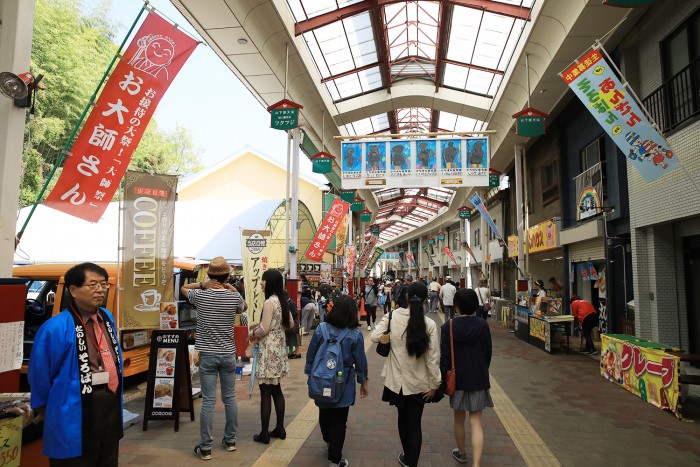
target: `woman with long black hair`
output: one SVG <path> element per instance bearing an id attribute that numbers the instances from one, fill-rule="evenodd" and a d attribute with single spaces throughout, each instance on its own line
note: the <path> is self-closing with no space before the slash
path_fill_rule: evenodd
<path id="1" fill-rule="evenodd" d="M 389 327 L 389 313 L 385 314 L 370 336 L 373 342 L 378 342 L 383 333 L 390 327 L 391 350 L 385 368 L 385 384 L 382 400 L 396 406 L 398 413 L 398 428 L 403 450 L 398 459 L 401 466 L 417 467 L 422 443 L 422 433 L 421 422 L 424 404 L 432 400 L 441 384 L 441 375 L 439 366 L 440 352 L 437 326 L 434 321 L 424 315 L 424 305 L 428 296 L 428 290 L 426 284 L 416 281 L 407 288 L 409 308 L 398 308 L 391 313 L 391 322 Z"/>
<path id="2" fill-rule="evenodd" d="M 265 300 L 260 323 L 250 331 L 250 340 L 259 339 L 258 360 L 255 377 L 259 385 L 261 397 L 261 433 L 254 435 L 254 441 L 268 444 L 271 437 L 286 438 L 286 432 L 284 426 L 285 400 L 280 384 L 288 374 L 288 358 L 286 350 L 285 329 L 289 328 L 292 318 L 286 299 L 282 274 L 278 271 L 270 269 L 264 272 L 261 279 L 261 286 L 264 291 Z M 271 412 L 272 401 L 274 401 L 277 423 L 273 431 L 268 431 Z"/>

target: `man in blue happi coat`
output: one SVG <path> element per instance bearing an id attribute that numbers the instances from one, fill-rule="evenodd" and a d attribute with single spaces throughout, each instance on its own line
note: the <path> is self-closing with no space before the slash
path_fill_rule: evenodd
<path id="1" fill-rule="evenodd" d="M 108 273 L 104 268 L 92 263 L 81 263 L 65 273 L 65 285 L 72 298 L 68 308 L 44 323 L 36 335 L 29 363 L 28 377 L 31 391 L 31 404 L 39 419 L 44 419 L 43 454 L 49 457 L 51 466 L 84 466 L 117 467 L 119 442 L 122 436 L 122 357 L 112 313 L 101 307 L 109 288 Z"/>

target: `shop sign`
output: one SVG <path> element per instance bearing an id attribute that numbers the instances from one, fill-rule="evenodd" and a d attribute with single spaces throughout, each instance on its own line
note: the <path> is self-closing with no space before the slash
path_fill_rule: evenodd
<path id="1" fill-rule="evenodd" d="M 677 418 L 682 419 L 681 408 L 679 375 L 680 371 L 680 358 L 674 355 L 668 354 L 666 350 L 678 350 L 652 342 L 625 335 L 601 334 L 602 341 L 600 366 L 601 376 L 634 394 L 651 404 L 662 409 L 671 411 Z"/>
<path id="2" fill-rule="evenodd" d="M 312 164 L 312 171 L 315 173 L 319 173 L 323 174 L 332 172 L 332 163 L 335 157 L 328 153 L 324 152 L 320 152 L 311 158 Z"/>
<path id="3" fill-rule="evenodd" d="M 270 106 L 267 110 L 271 112 L 271 128 L 281 130 L 288 130 L 297 128 L 298 124 L 298 119 L 299 109 L 304 108 L 299 104 L 295 103 L 286 99 L 284 99 Z"/>
<path id="4" fill-rule="evenodd" d="M 358 212 L 363 210 L 363 200 L 359 198 L 355 198 L 355 199 L 350 205 L 350 210 L 353 212 Z"/>
<path id="5" fill-rule="evenodd" d="M 438 241 L 444 241 L 445 239 L 445 234 L 441 232 L 439 233 L 438 234 Z"/>
<path id="6" fill-rule="evenodd" d="M 372 212 L 368 210 L 364 210 L 360 212 L 360 221 L 363 222 L 370 222 L 372 217 Z"/>
<path id="7" fill-rule="evenodd" d="M 499 186 L 500 184 L 500 175 L 498 174 L 489 174 L 489 188 L 494 188 Z"/>
<path id="8" fill-rule="evenodd" d="M 545 119 L 548 115 L 534 108 L 527 108 L 511 116 L 516 119 L 516 134 L 520 136 L 529 137 L 537 137 L 545 134 Z"/>
<path id="9" fill-rule="evenodd" d="M 428 239 L 428 245 L 434 245 L 435 243 L 435 239 L 431 237 L 431 238 Z"/>
<path id="10" fill-rule="evenodd" d="M 356 190 L 342 190 L 340 196 L 343 201 L 345 201 L 349 203 L 353 203 L 355 199 L 355 194 Z"/>
<path id="11" fill-rule="evenodd" d="M 528 231 L 528 253 L 536 253 L 551 250 L 558 247 L 558 235 L 555 223 L 550 220 L 548 220 L 530 228 Z"/>
<path id="12" fill-rule="evenodd" d="M 417 245 L 411 245 L 410 248 L 410 250 L 415 251 L 417 251 Z"/>
<path id="13" fill-rule="evenodd" d="M 519 247 L 518 236 L 516 235 L 512 235 L 507 237 L 508 243 L 508 256 L 509 258 L 518 257 L 519 253 Z"/>
<path id="14" fill-rule="evenodd" d="M 371 234 L 375 236 L 379 236 L 380 230 L 380 226 L 378 225 L 373 225 L 370 227 L 371 233 Z"/>
<path id="15" fill-rule="evenodd" d="M 17 417 L 0 420 L 0 441 L 2 444 L 0 447 L 0 465 L 11 467 L 20 467 L 22 443 L 22 416 Z"/>
<path id="16" fill-rule="evenodd" d="M 465 206 L 461 206 L 458 210 L 460 220 L 461 219 L 470 219 L 471 209 Z"/>

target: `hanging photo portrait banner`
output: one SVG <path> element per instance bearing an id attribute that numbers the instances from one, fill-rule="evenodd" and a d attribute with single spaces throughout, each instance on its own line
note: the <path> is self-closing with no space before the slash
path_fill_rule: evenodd
<path id="1" fill-rule="evenodd" d="M 58 181 L 44 203 L 49 207 L 92 222 L 98 222 L 112 199 L 129 165 L 131 158 L 141 139 L 160 101 L 184 64 L 197 46 L 197 41 L 157 14 L 150 12 L 104 86 L 81 131 L 76 138 Z"/>
<path id="2" fill-rule="evenodd" d="M 490 145 L 488 137 L 455 137 L 453 138 L 421 138 L 344 142 L 341 146 L 341 183 L 343 189 L 381 188 L 400 187 L 469 186 L 488 186 L 489 178 Z"/>
<path id="3" fill-rule="evenodd" d="M 610 64 L 606 61 L 603 50 L 593 47 L 578 60 L 575 64 L 563 71 L 560 75 L 591 113 L 608 135 L 628 158 L 628 164 L 634 167 L 648 183 L 668 173 L 679 166 L 678 160 L 667 141 L 647 118 L 642 105 L 635 98 L 633 93 L 621 83 Z"/>
<path id="4" fill-rule="evenodd" d="M 241 234 L 244 282 L 244 286 L 246 293 L 246 301 L 248 305 L 248 324 L 252 326 L 260 322 L 264 300 L 264 292 L 261 287 L 261 281 L 262 275 L 268 268 L 268 259 L 270 239 L 270 231 L 264 230 L 243 230 Z"/>
<path id="5" fill-rule="evenodd" d="M 160 329 L 161 303 L 174 302 L 174 277 L 173 273 L 175 197 L 178 177 L 174 175 L 152 175 L 140 172 L 127 171 L 125 178 L 125 193 L 123 227 L 124 256 L 123 265 L 123 291 L 121 297 L 122 308 L 121 325 L 122 329 Z"/>

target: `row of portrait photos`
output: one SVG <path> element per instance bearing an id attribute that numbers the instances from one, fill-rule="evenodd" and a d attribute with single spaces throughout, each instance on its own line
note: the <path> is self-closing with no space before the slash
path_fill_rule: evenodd
<path id="1" fill-rule="evenodd" d="M 360 181 L 370 179 L 364 184 L 373 186 L 371 179 L 378 181 L 407 179 L 416 180 L 423 180 L 429 184 L 481 185 L 466 179 L 475 177 L 482 178 L 488 176 L 490 154 L 488 137 L 466 138 L 420 138 L 357 142 L 349 141 L 341 144 L 341 161 L 343 188 L 356 185 Z M 449 179 L 443 179 L 439 177 L 454 177 Z M 394 183 L 380 183 L 388 186 Z"/>

